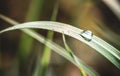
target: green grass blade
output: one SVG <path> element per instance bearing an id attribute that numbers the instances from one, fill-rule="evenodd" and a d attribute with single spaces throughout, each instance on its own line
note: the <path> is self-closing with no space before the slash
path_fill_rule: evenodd
<path id="1" fill-rule="evenodd" d="M 82 34 L 83 30 L 77 28 L 70 25 L 58 22 L 48 21 L 36 21 L 34 22 L 29 22 L 21 24 L 19 24 L 15 26 L 11 27 L 1 31 L 0 33 L 7 31 L 18 29 L 29 28 L 45 29 L 55 31 L 60 33 L 64 33 L 64 34 L 72 37 L 83 42 L 93 48 L 98 52 L 105 57 L 111 62 L 118 68 L 120 69 L 120 61 L 119 63 L 120 59 L 120 54 L 119 50 L 118 50 L 103 40 L 98 37 L 94 35 L 93 36 L 91 41 L 88 41 L 84 39 L 81 35 L 81 32 Z"/>
<path id="2" fill-rule="evenodd" d="M 74 62 L 74 61 L 71 57 L 66 51 L 65 49 L 56 44 L 52 42 L 51 41 L 46 41 L 46 39 L 40 35 L 37 35 L 39 34 L 31 30 L 27 29 L 23 29 L 23 31 L 21 28 L 22 31 L 34 38 L 40 42 L 46 45 L 52 49 L 54 50 L 52 51 L 54 51 L 68 60 L 74 64 L 78 67 L 84 67 L 82 68 L 86 70 L 85 71 L 89 74 L 87 75 L 94 76 L 98 76 L 98 74 L 91 69 L 90 70 L 89 66 L 86 65 L 83 61 L 79 59 L 74 55 L 74 58 L 78 60 L 78 63 Z M 19 23 L 9 18 L 2 15 L 0 15 L 0 19 L 1 18 L 10 23 L 14 25 L 14 24 L 18 24 Z M 47 42 L 48 44 L 45 43 Z M 79 63 L 81 64 L 78 64 Z"/>
<path id="3" fill-rule="evenodd" d="M 47 72 L 47 69 L 50 62 L 51 54 L 51 49 L 47 46 L 45 45 L 43 52 L 42 59 L 41 57 L 40 65 L 38 71 L 39 69 L 38 74 L 37 76 L 46 76 Z M 59 0 L 55 0 L 57 1 L 53 4 L 55 4 L 53 10 L 52 16 L 51 17 L 51 21 L 55 21 L 57 17 L 58 10 L 59 6 Z M 47 38 L 48 39 L 52 41 L 53 40 L 54 32 L 52 31 L 48 31 Z M 39 65 L 39 64 L 38 63 L 38 65 Z"/>
<path id="4" fill-rule="evenodd" d="M 35 21 L 39 19 L 40 17 L 43 4 L 44 0 L 31 0 L 30 5 L 28 9 L 28 11 L 27 15 L 25 19 L 25 21 Z"/>
<path id="5" fill-rule="evenodd" d="M 80 60 L 77 60 L 74 56 L 73 52 L 72 51 L 69 47 L 66 42 L 65 36 L 66 35 L 62 34 L 63 42 L 67 52 L 69 53 L 67 54 L 71 54 L 70 55 L 76 63 L 80 64 L 79 61 Z M 82 67 L 78 67 L 80 71 L 81 75 L 82 76 L 87 76 L 87 75 L 83 68 Z"/>
<path id="6" fill-rule="evenodd" d="M 34 21 L 39 20 L 40 15 L 41 13 L 43 2 L 43 0 L 31 0 L 30 5 L 28 9 L 27 15 L 25 19 L 25 21 Z M 21 36 L 21 39 L 20 40 L 18 49 L 20 53 L 18 54 L 20 54 L 20 58 L 23 60 L 27 60 L 26 59 L 30 53 L 30 52 L 32 48 L 33 38 L 28 36 L 29 35 L 27 35 L 23 33 Z"/>

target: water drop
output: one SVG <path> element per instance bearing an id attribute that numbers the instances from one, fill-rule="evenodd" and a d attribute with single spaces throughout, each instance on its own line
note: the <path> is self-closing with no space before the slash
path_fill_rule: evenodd
<path id="1" fill-rule="evenodd" d="M 88 30 L 83 30 L 80 35 L 86 40 L 89 41 L 93 40 L 92 39 L 93 35 L 92 31 Z"/>

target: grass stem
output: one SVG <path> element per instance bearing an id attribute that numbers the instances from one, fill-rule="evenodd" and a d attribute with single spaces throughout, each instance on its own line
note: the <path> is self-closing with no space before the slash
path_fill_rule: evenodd
<path id="1" fill-rule="evenodd" d="M 40 65 L 41 66 L 39 76 L 46 76 L 47 68 L 50 62 L 51 54 L 51 49 L 47 46 L 45 46 L 43 52 L 44 50 L 43 54 Z M 59 0 L 56 0 L 53 11 L 51 18 L 51 21 L 55 21 L 57 17 L 58 10 L 59 6 Z M 52 31 L 48 31 L 47 38 L 48 39 L 52 41 L 53 40 L 54 32 Z"/>

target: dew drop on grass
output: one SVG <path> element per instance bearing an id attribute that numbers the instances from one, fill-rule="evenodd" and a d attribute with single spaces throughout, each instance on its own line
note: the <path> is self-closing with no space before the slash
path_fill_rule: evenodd
<path id="1" fill-rule="evenodd" d="M 88 30 L 83 30 L 80 35 L 87 41 L 91 41 L 93 36 L 93 35 L 92 31 Z"/>

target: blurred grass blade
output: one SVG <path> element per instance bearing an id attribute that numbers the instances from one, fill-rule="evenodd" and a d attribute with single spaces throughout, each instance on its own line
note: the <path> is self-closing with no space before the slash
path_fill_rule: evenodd
<path id="1" fill-rule="evenodd" d="M 85 43 L 93 48 L 98 52 L 108 59 L 109 61 L 113 63 L 116 67 L 120 69 L 120 61 L 119 63 L 120 59 L 120 54 L 119 50 L 118 50 L 103 40 L 98 37 L 94 35 L 93 36 L 91 41 L 88 41 L 84 39 L 81 35 L 81 32 L 82 34 L 83 30 L 77 28 L 70 25 L 58 22 L 48 21 L 37 21 L 33 22 L 30 22 L 19 24 L 15 26 L 5 29 L 1 31 L 0 32 L 1 33 L 8 31 L 17 29 L 30 28 L 45 29 L 55 31 L 61 33 L 65 33 L 63 34 L 68 35 Z"/>
<path id="2" fill-rule="evenodd" d="M 23 33 L 21 36 L 21 38 L 19 42 L 19 47 L 18 48 L 20 56 L 20 59 L 21 61 L 26 60 L 26 59 L 30 53 L 32 48 L 33 38 L 28 36 L 29 35 L 27 35 Z M 39 20 L 40 15 L 41 13 L 42 7 L 44 0 L 31 0 L 30 3 L 30 7 L 29 5 L 28 11 L 26 16 L 25 21 L 34 21 Z"/>
<path id="3" fill-rule="evenodd" d="M 25 19 L 25 21 L 35 21 L 39 19 L 42 11 L 42 7 L 44 2 L 44 0 L 31 0 L 30 5 L 28 9 L 27 15 Z"/>
<path id="4" fill-rule="evenodd" d="M 42 59 L 41 57 L 40 63 L 40 67 L 39 64 L 37 64 L 39 67 L 38 71 L 39 69 L 38 74 L 39 75 L 35 74 L 34 76 L 46 76 L 47 72 L 47 69 L 50 62 L 51 54 L 51 49 L 47 46 L 45 45 L 43 52 Z M 51 17 L 51 21 L 55 21 L 57 17 L 58 10 L 59 6 L 59 0 L 56 0 L 54 4 L 53 11 Z M 49 30 L 47 34 L 47 39 L 51 40 L 52 41 L 53 40 L 54 32 Z"/>
<path id="5" fill-rule="evenodd" d="M 120 3 L 118 2 L 116 1 L 118 0 L 101 0 L 114 12 L 116 16 L 120 19 Z"/>

